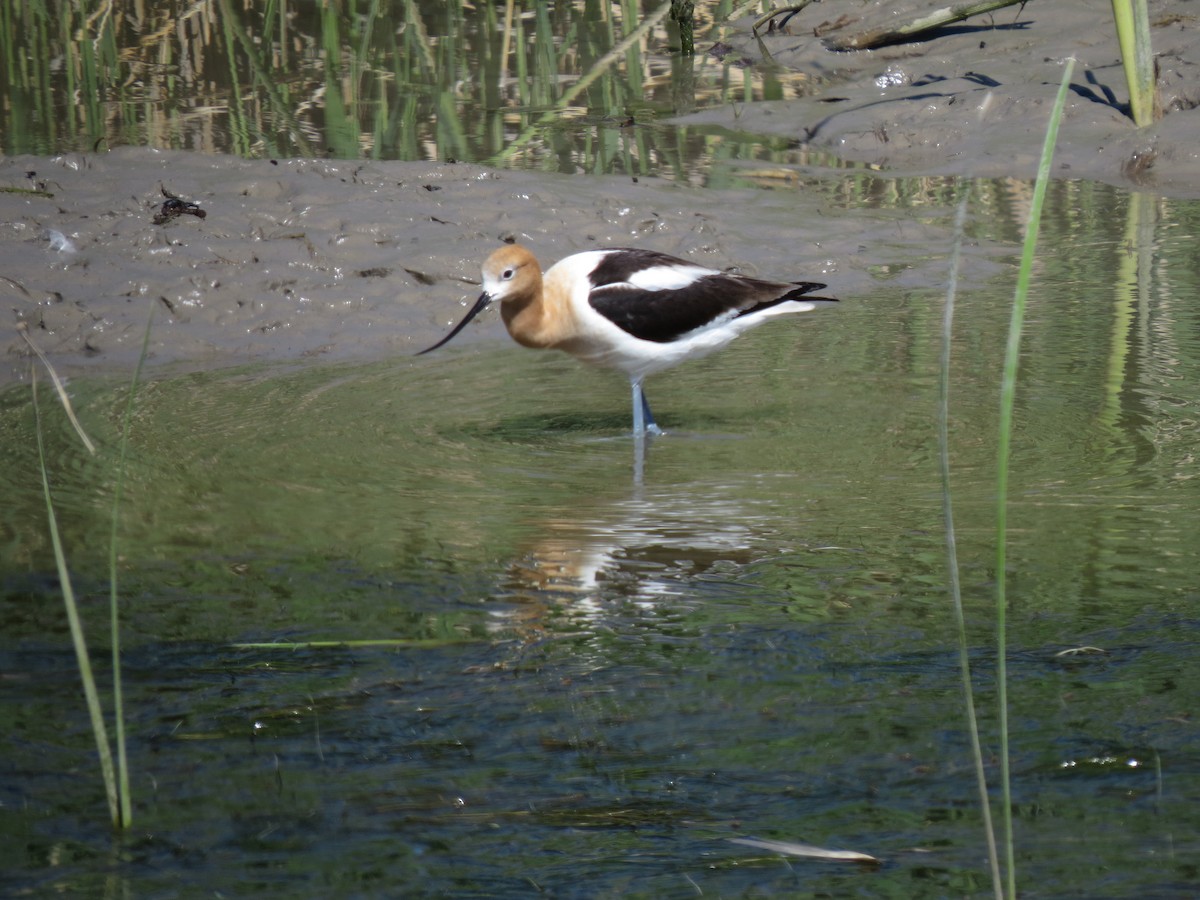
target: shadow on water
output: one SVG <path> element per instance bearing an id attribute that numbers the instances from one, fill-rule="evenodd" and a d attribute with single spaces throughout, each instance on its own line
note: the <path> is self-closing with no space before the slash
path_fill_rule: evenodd
<path id="1" fill-rule="evenodd" d="M 102 807 L 38 504 L 29 400 L 23 385 L 0 392 L 0 428 L 8 453 L 0 534 L 2 714 L 5 890 L 95 895 L 171 893 L 184 878 L 199 890 L 260 895 L 395 893 L 432 896 L 658 896 L 796 894 L 931 897 L 987 890 L 945 589 L 935 431 L 941 286 L 894 287 L 894 272 L 878 273 L 889 290 L 830 315 L 770 323 L 718 355 L 657 376 L 648 386 L 667 434 L 648 447 L 640 485 L 635 477 L 625 380 L 496 341 L 469 344 L 435 359 L 154 376 L 138 395 L 120 535 L 136 830 L 111 846 L 98 825 Z M 1013 753 L 1022 877 L 1049 895 L 1177 895 L 1194 873 L 1196 754 L 1192 717 L 1200 510 L 1194 461 L 1200 358 L 1189 240 L 1194 203 L 1146 210 L 1116 191 L 1062 183 L 1052 191 L 1042 263 L 1021 384 L 1010 515 Z M 990 621 L 995 409 L 1011 285 L 1003 277 L 960 295 L 951 430 L 959 538 L 986 743 L 993 740 Z M 64 424 L 49 434 L 53 491 L 94 647 L 100 645 L 112 447 L 126 394 L 122 384 L 81 378 L 72 383 L 74 403 L 103 452 L 89 459 Z M 850 848 L 883 858 L 876 870 L 779 858 L 727 842 L 739 835 Z M 1141 281 L 1129 274 L 1125 230 L 1156 221 Z M 1002 217 L 981 216 L 974 237 L 996 257 L 1014 241 Z M 394 640 L 392 645 L 270 650 L 240 642 Z M 1129 215 L 1078 216 L 1081 192 L 1098 208 Z"/>

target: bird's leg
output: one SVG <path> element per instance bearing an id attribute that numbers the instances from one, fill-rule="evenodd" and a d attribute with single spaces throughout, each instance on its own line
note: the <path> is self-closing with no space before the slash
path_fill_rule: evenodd
<path id="1" fill-rule="evenodd" d="M 644 413 L 646 433 L 654 435 L 660 435 L 664 433 L 662 429 L 656 424 L 647 400 L 643 391 L 641 395 L 641 400 Z"/>
<path id="2" fill-rule="evenodd" d="M 649 434 L 659 435 L 663 433 L 661 429 L 655 422 L 650 408 L 641 385 L 641 378 L 631 379 L 632 391 L 633 421 L 634 436 Z"/>

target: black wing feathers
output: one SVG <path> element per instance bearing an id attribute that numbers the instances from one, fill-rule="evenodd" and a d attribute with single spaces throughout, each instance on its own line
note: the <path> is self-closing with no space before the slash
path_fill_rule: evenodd
<path id="1" fill-rule="evenodd" d="M 682 289 L 666 290 L 645 290 L 629 286 L 628 281 L 636 272 L 656 266 L 694 265 L 666 254 L 645 250 L 624 250 L 606 256 L 590 275 L 594 287 L 589 302 L 599 313 L 636 338 L 661 343 L 669 342 L 721 318 L 732 318 L 753 313 L 787 301 L 804 299 L 827 300 L 831 298 L 809 298 L 804 296 L 826 286 L 820 283 L 798 282 L 782 293 L 783 284 L 718 273 L 704 277 Z"/>

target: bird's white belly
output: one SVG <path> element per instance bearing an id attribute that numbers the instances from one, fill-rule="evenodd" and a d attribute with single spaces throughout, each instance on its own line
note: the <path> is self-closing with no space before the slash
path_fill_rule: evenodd
<path id="1" fill-rule="evenodd" d="M 728 323 L 721 327 L 702 329 L 668 342 L 655 342 L 638 339 L 612 325 L 606 339 L 585 339 L 567 350 L 579 360 L 592 365 L 620 370 L 633 378 L 641 378 L 674 366 L 688 359 L 700 358 L 725 346 L 743 329 Z"/>

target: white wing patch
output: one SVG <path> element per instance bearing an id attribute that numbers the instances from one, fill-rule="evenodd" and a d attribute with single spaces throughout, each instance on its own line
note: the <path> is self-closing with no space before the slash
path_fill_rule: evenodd
<path id="1" fill-rule="evenodd" d="M 630 276 L 628 284 L 636 289 L 655 291 L 676 290 L 685 288 L 706 277 L 722 274 L 715 270 L 698 266 L 655 265 L 639 271 Z"/>

